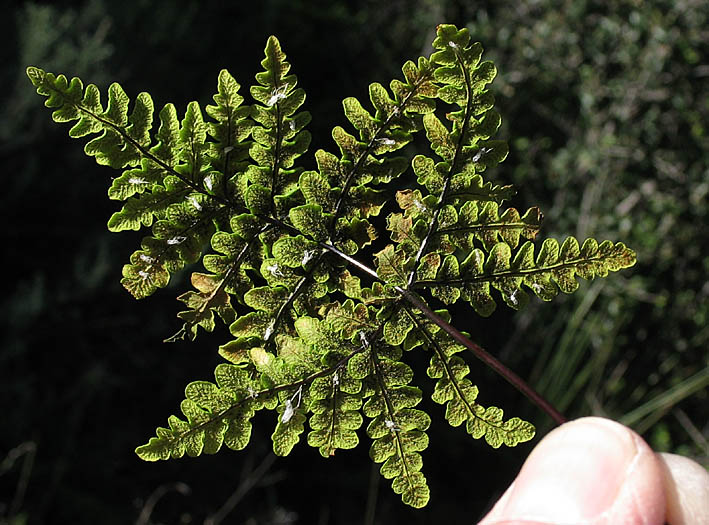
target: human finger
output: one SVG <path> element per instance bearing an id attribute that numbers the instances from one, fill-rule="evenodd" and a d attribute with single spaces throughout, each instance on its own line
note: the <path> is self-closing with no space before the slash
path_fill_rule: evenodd
<path id="1" fill-rule="evenodd" d="M 671 525 L 709 524 L 709 473 L 699 464 L 685 457 L 673 454 L 661 453 L 657 455 L 660 462 L 667 508 L 666 515 L 666 521 Z"/>
<path id="2" fill-rule="evenodd" d="M 662 525 L 665 513 L 665 504 L 660 463 L 656 455 L 638 434 L 618 423 L 603 418 L 589 417 L 567 423 L 550 432 L 534 449 L 523 466 L 517 478 L 480 525 L 587 524 L 599 525 L 623 523 L 627 524 Z"/>

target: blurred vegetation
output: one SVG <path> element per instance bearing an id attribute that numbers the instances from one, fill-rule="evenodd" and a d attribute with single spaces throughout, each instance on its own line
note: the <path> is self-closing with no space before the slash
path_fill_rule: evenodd
<path id="1" fill-rule="evenodd" d="M 18 3 L 1 24 L 11 44 L 2 48 L 3 104 L 0 108 L 0 154 L 4 171 L 1 213 L 6 227 L 3 251 L 11 269 L 1 308 L 0 393 L 4 406 L 0 435 L 0 523 L 201 523 L 210 514 L 229 523 L 462 523 L 477 519 L 513 476 L 531 447 L 491 452 L 443 423 L 433 429 L 424 467 L 433 491 L 428 509 L 411 512 L 372 477 L 365 448 L 324 461 L 307 448 L 271 464 L 266 443 L 246 451 L 156 465 L 142 463 L 131 452 L 180 401 L 179 389 L 190 380 L 211 377 L 220 334 L 194 344 L 164 345 L 159 341 L 176 330 L 177 291 L 171 288 L 146 302 L 135 302 L 118 285 L 120 270 L 137 238 L 109 235 L 104 225 L 114 207 L 104 195 L 112 173 L 95 165 L 50 117 L 23 74 L 27 64 L 78 76 L 105 89 L 109 81 L 118 80 L 131 94 L 149 90 L 158 104 L 210 100 L 219 68 L 226 67 L 246 87 L 252 82 L 267 35 L 277 34 L 307 95 L 315 148 L 331 148 L 330 128 L 343 122 L 340 100 L 347 96 L 365 97 L 368 83 L 396 78 L 404 61 L 426 53 L 437 22 L 466 25 L 500 69 L 493 87 L 512 153 L 494 176 L 519 188 L 514 206 L 539 205 L 546 215 L 544 236 L 570 234 L 622 240 L 639 253 L 634 271 L 586 287 L 586 291 L 545 305 L 534 301 L 520 315 L 501 310 L 485 321 L 458 312 L 453 321 L 516 370 L 569 416 L 601 414 L 623 421 L 642 433 L 654 447 L 707 461 L 709 360 L 709 245 L 703 232 L 709 206 L 709 7 L 704 1 L 522 1 L 514 3 L 421 0 L 363 1 L 264 0 L 256 7 L 214 2 L 181 4 L 162 0 Z M 536 422 L 543 431 L 545 418 L 489 371 L 479 369 L 481 391 Z M 303 500 L 298 489 L 306 484 L 332 495 L 315 502 Z M 470 486 L 467 471 L 487 472 L 485 486 Z M 255 430 L 267 436 L 272 422 L 256 420 Z M 122 428 L 106 441 L 101 427 Z M 145 405 L 145 391 L 155 399 Z M 447 478 L 455 469 L 458 483 Z"/>
<path id="2" fill-rule="evenodd" d="M 709 244 L 701 230 L 709 216 L 709 4 L 692 0 L 681 2 L 554 2 L 521 2 L 502 16 L 494 7 L 469 10 L 469 28 L 485 45 L 500 69 L 498 98 L 513 152 L 507 162 L 522 199 L 541 206 L 549 233 L 574 232 L 576 236 L 621 239 L 638 252 L 638 266 L 618 279 L 588 286 L 588 292 L 551 307 L 538 305 L 517 318 L 515 335 L 507 341 L 503 355 L 523 363 L 534 362 L 530 377 L 544 395 L 569 416 L 591 413 L 613 417 L 642 432 L 656 449 L 677 451 L 707 462 L 707 386 L 709 382 Z"/>

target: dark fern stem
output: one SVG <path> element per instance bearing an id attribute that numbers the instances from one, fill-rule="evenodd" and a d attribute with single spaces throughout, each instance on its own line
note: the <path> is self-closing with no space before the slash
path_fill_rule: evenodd
<path id="1" fill-rule="evenodd" d="M 510 369 L 484 349 L 472 341 L 449 323 L 440 317 L 412 292 L 407 289 L 398 286 L 394 289 L 413 307 L 417 309 L 427 318 L 442 329 L 452 338 L 471 351 L 481 361 L 491 368 L 522 393 L 549 416 L 558 425 L 565 423 L 567 419 L 527 383 Z M 364 273 L 375 279 L 379 278 L 375 271 L 343 253 L 330 245 L 322 244 L 323 248 L 331 251 Z"/>
<path id="2" fill-rule="evenodd" d="M 213 332 L 220 318 L 232 335 L 218 350 L 225 362 L 215 368 L 215 381 L 194 381 L 186 386 L 180 417 L 172 416 L 136 454 L 148 461 L 216 453 L 224 446 L 238 451 L 249 444 L 252 418 L 259 409 L 274 412 L 273 451 L 286 456 L 306 433 L 306 442 L 326 457 L 357 446 L 364 433 L 370 442 L 370 456 L 405 504 L 420 508 L 430 500 L 421 454 L 427 447 L 430 415 L 418 408 L 423 396 L 405 356 L 412 350 L 426 352 L 430 359 L 427 375 L 434 383 L 432 401 L 444 406 L 446 420 L 493 447 L 514 446 L 534 438 L 534 425 L 515 417 L 506 419 L 501 408 L 481 406 L 465 357 L 468 351 L 497 372 L 560 425 L 565 418 L 512 371 L 451 324 L 449 311 L 430 307 L 431 298 L 448 305 L 464 300 L 481 316 L 489 316 L 500 301 L 516 311 L 527 303 L 530 291 L 544 302 L 578 289 L 577 277 L 592 279 L 634 265 L 636 255 L 621 243 L 547 239 L 534 248 L 543 215 L 536 207 L 521 213 L 505 204 L 515 190 L 485 180 L 482 175 L 507 157 L 507 143 L 492 139 L 501 123 L 488 87 L 497 72 L 492 62 L 481 61 L 482 46 L 471 42 L 467 30 L 441 24 L 437 30 L 433 55 L 403 65 L 403 79 L 369 86 L 370 111 L 355 97 L 343 100 L 344 112 L 354 134 L 337 125 L 331 133 L 339 152 L 315 151 L 317 169 L 305 171 L 298 163 L 310 145 L 310 113 L 300 110 L 306 99 L 275 36 L 268 39 L 261 71 L 249 91 L 254 104 L 244 106 L 238 82 L 225 70 L 220 71 L 213 105 L 206 106 L 207 121 L 197 101 L 189 104 L 181 121 L 170 103 L 158 113 L 158 130 L 152 131 L 154 106 L 148 93 L 139 93 L 129 114 L 130 101 L 118 83 L 109 88 L 106 108 L 96 87 L 30 66 L 27 74 L 58 122 L 76 121 L 69 132 L 73 138 L 92 136 L 84 148 L 98 163 L 123 171 L 110 186 L 108 197 L 125 202 L 107 223 L 111 231 L 150 229 L 123 269 L 122 285 L 138 299 L 152 295 L 186 266 L 200 261 L 205 270 L 191 273 L 192 290 L 180 295 L 182 328 L 167 341 L 196 338 L 201 330 Z M 419 131 L 424 131 L 433 152 L 410 159 L 400 155 Z M 392 191 L 400 209 L 386 215 L 386 231 L 377 231 L 371 220 L 390 204 Z M 413 188 L 395 190 L 399 178 L 411 168 L 417 180 Z M 370 256 L 372 241 L 384 238 L 384 248 Z"/>

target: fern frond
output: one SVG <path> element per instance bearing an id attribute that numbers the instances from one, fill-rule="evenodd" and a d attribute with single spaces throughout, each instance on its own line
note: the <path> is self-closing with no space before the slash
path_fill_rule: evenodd
<path id="1" fill-rule="evenodd" d="M 352 96 L 342 101 L 345 114 L 359 136 L 354 136 L 338 125 L 333 130 L 332 135 L 340 151 L 340 157 L 322 150 L 315 152 L 319 171 L 308 175 L 308 179 L 304 180 L 306 199 L 323 207 L 322 221 L 328 225 L 329 236 L 336 248 L 351 256 L 377 237 L 367 217 L 378 215 L 387 198 L 385 191 L 376 187 L 397 178 L 406 170 L 408 162 L 402 157 L 385 156 L 406 146 L 412 139 L 412 133 L 420 129 L 420 116 L 434 110 L 435 86 L 432 82 L 433 74 L 428 60 L 421 58 L 418 63 L 408 62 L 403 66 L 404 81 L 395 80 L 390 83 L 391 94 L 379 83 L 371 84 L 369 90 L 370 100 L 374 110 L 374 115 Z"/>
<path id="2" fill-rule="evenodd" d="M 306 112 L 296 113 L 305 101 L 305 91 L 297 87 L 297 76 L 289 74 L 290 66 L 277 38 L 270 36 L 265 49 L 265 57 L 261 64 L 265 70 L 256 75 L 257 85 L 251 87 L 250 93 L 258 103 L 253 106 L 252 117 L 258 124 L 253 130 L 254 145 L 250 149 L 250 155 L 255 164 L 250 165 L 245 175 L 250 183 L 247 192 L 247 203 L 252 213 L 268 214 L 274 212 L 280 217 L 287 213 L 293 194 L 298 194 L 297 180 L 302 169 L 293 167 L 296 159 L 306 151 L 310 143 L 311 137 L 309 132 L 302 129 L 311 121 L 310 113 Z"/>
<path id="3" fill-rule="evenodd" d="M 298 337 L 286 338 L 290 345 L 285 347 L 283 338 L 278 340 L 280 358 L 267 357 L 271 360 L 282 359 L 291 376 L 278 378 L 279 385 L 297 376 L 306 378 L 297 383 L 298 387 L 282 393 L 278 424 L 273 435 L 274 451 L 280 455 L 288 454 L 303 431 L 307 413 L 311 412 L 309 423 L 312 430 L 308 435 L 308 444 L 317 448 L 324 457 L 332 456 L 337 448 L 348 449 L 358 445 L 356 431 L 361 425 L 362 419 L 358 412 L 361 405 L 361 382 L 349 375 L 344 365 L 359 349 L 350 345 L 329 328 L 328 324 L 311 317 L 300 317 L 295 324 Z"/>
<path id="4" fill-rule="evenodd" d="M 239 107 L 243 99 L 238 93 L 239 86 L 225 70 L 220 73 L 216 106 L 209 106 L 206 111 L 218 121 L 209 129 L 217 142 L 209 144 L 212 164 L 222 169 L 211 174 L 213 186 L 220 186 L 223 179 L 231 204 L 237 210 L 249 212 L 231 216 L 232 236 L 239 248 L 230 250 L 228 257 L 205 255 L 205 268 L 214 272 L 215 290 L 193 292 L 180 297 L 192 309 L 179 315 L 187 321 L 180 334 L 186 333 L 193 339 L 198 325 L 209 331 L 213 330 L 213 313 L 217 313 L 230 325 L 235 319 L 224 290 L 243 298 L 244 304 L 257 300 L 254 284 L 244 270 L 259 270 L 267 254 L 272 251 L 272 243 L 282 236 L 273 225 L 262 228 L 264 215 L 274 221 L 282 220 L 292 203 L 301 199 L 296 182 L 301 169 L 293 167 L 295 159 L 306 151 L 311 135 L 302 129 L 311 119 L 307 112 L 295 113 L 306 98 L 303 90 L 296 87 L 297 77 L 288 74 L 290 67 L 277 39 L 270 37 L 265 50 L 266 57 L 262 62 L 265 71 L 255 75 L 259 85 L 250 87 L 251 94 L 259 103 L 248 109 Z M 277 318 L 264 342 L 270 341 L 282 319 L 288 316 L 286 302 L 290 306 L 296 298 L 289 299 L 283 294 L 281 305 L 272 304 Z M 226 234 L 217 233 L 211 244 L 223 242 Z M 242 141 L 251 134 L 255 143 L 246 146 Z M 308 291 L 302 286 L 297 288 L 298 294 Z M 238 324 L 233 331 L 240 338 Z M 238 285 L 228 284 L 236 278 Z M 257 121 L 246 120 L 248 115 Z M 249 157 L 255 164 L 247 162 Z"/>
<path id="5" fill-rule="evenodd" d="M 129 98 L 118 84 L 112 84 L 108 91 L 108 106 L 104 109 L 100 101 L 100 92 L 95 85 L 84 86 L 77 77 L 68 82 L 63 75 L 56 76 L 37 68 L 28 68 L 28 75 L 40 94 L 47 96 L 46 106 L 56 108 L 52 117 L 59 122 L 78 120 L 68 133 L 75 138 L 98 134 L 86 144 L 85 153 L 95 157 L 98 163 L 117 168 L 129 167 L 113 183 L 109 191 L 110 198 L 127 201 L 122 210 L 113 214 L 108 224 L 111 231 L 134 230 L 153 225 L 153 235 L 146 237 L 123 270 L 122 284 L 137 298 L 142 298 L 167 285 L 171 274 L 198 260 L 215 230 L 215 223 L 223 220 L 228 197 L 223 190 L 217 195 L 215 187 L 222 188 L 219 172 L 211 169 L 209 149 L 220 148 L 206 143 L 208 127 L 196 102 L 189 103 L 183 120 L 179 123 L 174 106 L 168 104 L 160 112 L 160 126 L 155 136 L 155 145 L 150 134 L 153 120 L 153 104 L 149 95 L 142 93 L 136 99 L 133 110 L 129 115 Z M 226 114 L 234 131 L 226 140 L 233 141 L 246 139 L 250 127 L 240 125 L 245 113 L 235 109 L 241 101 L 234 92 L 238 89 L 225 71 L 220 75 L 219 98 L 223 105 L 209 111 L 219 118 Z M 211 129 L 218 138 L 224 138 L 223 122 L 219 122 Z M 218 153 L 211 156 L 220 161 Z"/>
<path id="6" fill-rule="evenodd" d="M 216 105 L 209 105 L 205 108 L 206 112 L 215 122 L 207 122 L 207 132 L 214 142 L 208 142 L 208 157 L 211 170 L 211 188 L 206 188 L 212 192 L 216 191 L 226 198 L 234 201 L 245 208 L 242 189 L 239 185 L 239 176 L 248 166 L 250 143 L 246 141 L 253 131 L 254 123 L 250 118 L 251 110 L 250 106 L 242 106 L 244 99 L 239 93 L 241 87 L 227 70 L 223 68 L 218 75 L 217 93 L 212 97 Z"/>
<path id="7" fill-rule="evenodd" d="M 331 132 L 339 153 L 314 152 L 317 169 L 306 171 L 298 164 L 310 145 L 310 113 L 301 110 L 305 99 L 278 40 L 270 36 L 251 94 L 253 105 L 244 105 L 239 85 L 226 69 L 219 72 L 213 106 L 190 102 L 181 119 L 171 103 L 160 110 L 158 131 L 152 132 L 154 107 L 150 96 L 141 92 L 132 104 L 119 84 L 110 85 L 105 109 L 98 87 L 30 67 L 26 72 L 57 122 L 75 121 L 68 134 L 89 139 L 84 150 L 98 162 L 123 171 L 110 185 L 109 198 L 125 202 L 107 223 L 111 231 L 151 229 L 123 268 L 123 286 L 140 299 L 167 285 L 171 275 L 200 260 L 204 268 L 190 274 L 193 289 L 177 297 L 187 307 L 178 314 L 184 325 L 170 340 L 195 338 L 200 330 L 213 331 L 220 317 L 234 338 L 218 349 L 227 362 L 215 368 L 216 382 L 198 381 L 187 384 L 180 417 L 174 416 L 136 453 L 147 461 L 215 453 L 224 445 L 237 451 L 249 444 L 252 416 L 263 408 L 274 411 L 273 450 L 287 456 L 303 436 L 325 457 L 359 445 L 358 431 L 367 417 L 370 455 L 405 504 L 422 508 L 430 498 L 420 454 L 428 445 L 429 416 L 418 408 L 422 398 L 404 354 L 418 347 L 430 353 L 428 376 L 436 382 L 431 399 L 444 406 L 447 421 L 494 447 L 511 446 L 533 439 L 534 426 L 518 418 L 504 419 L 501 408 L 481 406 L 462 352 L 465 345 L 548 412 L 555 413 L 522 381 L 449 324 L 450 313 L 430 310 L 424 292 L 448 305 L 464 299 L 481 315 L 490 315 L 497 305 L 491 289 L 497 290 L 507 305 L 518 310 L 528 299 L 525 287 L 545 301 L 577 289 L 576 275 L 589 280 L 634 265 L 636 255 L 621 243 L 574 240 L 545 240 L 535 256 L 533 242 L 541 228 L 542 214 L 536 206 L 522 212 L 502 204 L 514 195 L 514 188 L 483 179 L 508 153 L 506 142 L 492 138 L 502 122 L 487 87 L 497 73 L 493 63 L 482 61 L 482 46 L 471 42 L 468 32 L 445 24 L 438 27 L 433 56 L 403 65 L 403 80 L 370 84 L 368 103 L 349 96 L 342 103 L 349 130 L 337 125 Z M 385 216 L 389 241 L 370 249 L 380 235 L 373 224 L 393 195 L 401 211 Z M 419 131 L 424 131 L 432 153 L 407 159 L 402 154 Z M 415 176 L 411 188 L 389 187 L 410 168 Z M 439 100 L 450 110 L 444 117 L 435 107 Z"/>
<path id="8" fill-rule="evenodd" d="M 157 143 L 148 151 L 149 155 L 141 159 L 140 167 L 124 171 L 122 175 L 114 180 L 109 190 L 109 199 L 128 201 L 123 210 L 114 214 L 108 224 L 110 231 L 120 231 L 128 229 L 137 230 L 142 226 L 151 226 L 154 217 L 162 217 L 165 207 L 176 201 L 166 199 L 167 195 L 161 195 L 168 183 L 175 184 L 175 178 L 168 178 L 179 161 L 180 147 L 180 124 L 175 107 L 167 103 L 159 113 L 160 125 L 155 137 Z M 158 207 L 156 203 L 128 199 L 134 195 L 145 192 L 158 194 L 158 201 L 163 205 Z"/>
<path id="9" fill-rule="evenodd" d="M 250 352 L 251 361 L 261 374 L 261 382 L 267 385 L 275 387 L 279 390 L 277 412 L 278 417 L 275 429 L 272 435 L 274 453 L 280 456 L 286 456 L 298 442 L 303 431 L 307 413 L 310 404 L 308 393 L 304 391 L 297 368 L 288 366 L 288 360 L 278 354 L 278 356 L 259 347 L 253 347 Z"/>
<path id="10" fill-rule="evenodd" d="M 310 387 L 311 408 L 312 412 L 309 423 L 312 430 L 308 435 L 308 444 L 319 449 L 320 454 L 324 457 L 334 456 L 336 449 L 351 449 L 357 447 L 359 440 L 356 431 L 361 427 L 363 420 L 360 411 L 362 404 L 362 382 L 349 374 L 346 367 L 340 367 L 331 376 L 314 380 Z M 334 365 L 343 359 L 342 353 L 335 352 L 327 355 L 324 364 Z"/>
<path id="11" fill-rule="evenodd" d="M 425 478 L 421 470 L 423 464 L 420 452 L 428 447 L 428 437 L 425 432 L 430 424 L 430 417 L 423 411 L 413 408 L 420 403 L 422 395 L 419 388 L 408 386 L 414 375 L 408 365 L 398 360 L 402 353 L 391 346 L 380 348 L 378 341 L 371 341 L 367 352 L 360 358 L 360 362 L 366 360 L 364 366 L 352 367 L 352 373 L 372 383 L 372 394 L 363 407 L 364 415 L 371 419 L 367 429 L 367 435 L 373 440 L 370 449 L 370 457 L 377 463 L 382 463 L 380 471 L 385 478 L 392 479 L 392 487 L 395 493 L 401 494 L 403 503 L 416 508 L 424 507 L 429 500 L 430 492 Z"/>
<path id="12" fill-rule="evenodd" d="M 249 442 L 251 431 L 251 419 L 256 411 L 266 407 L 273 408 L 273 396 L 268 392 L 262 392 L 262 387 L 258 380 L 252 378 L 248 370 L 237 365 L 223 364 L 215 370 L 216 384 L 203 381 L 191 382 L 185 389 L 186 398 L 180 406 L 186 421 L 172 415 L 168 420 L 169 428 L 157 428 L 156 435 L 147 444 L 137 448 L 136 452 L 143 460 L 154 461 L 181 457 L 186 454 L 193 457 L 203 453 L 212 454 L 217 453 L 223 444 L 234 450 L 244 449 Z"/>
<path id="13" fill-rule="evenodd" d="M 533 244 L 529 241 L 520 246 L 513 258 L 512 250 L 508 244 L 501 242 L 494 245 L 487 256 L 478 248 L 473 249 L 462 262 L 452 255 L 427 259 L 428 271 L 437 275 L 434 279 L 417 280 L 413 288 L 430 288 L 433 294 L 446 303 L 452 303 L 460 295 L 473 306 L 480 315 L 487 316 L 494 311 L 496 304 L 490 292 L 491 286 L 499 291 L 505 303 L 512 308 L 520 310 L 528 301 L 528 296 L 521 285 L 532 290 L 541 300 L 550 301 L 561 291 L 565 293 L 573 293 L 579 286 L 576 276 L 589 280 L 599 277 L 606 277 L 608 273 L 633 266 L 635 262 L 635 253 L 623 244 L 604 240 L 600 245 L 595 239 L 587 239 L 580 248 L 577 240 L 569 236 L 560 247 L 556 239 L 547 239 L 543 242 L 535 260 Z"/>
<path id="14" fill-rule="evenodd" d="M 487 443 L 494 448 L 498 448 L 503 444 L 511 447 L 530 440 L 535 436 L 534 426 L 524 420 L 515 417 L 504 421 L 502 409 L 495 407 L 484 408 L 477 402 L 478 390 L 477 386 L 473 385 L 468 376 L 470 369 L 463 359 L 457 354 L 465 350 L 462 346 L 454 342 L 436 327 L 425 321 L 417 318 L 411 311 L 407 310 L 410 321 L 415 326 L 406 343 L 406 347 L 410 348 L 421 343 L 432 352 L 430 363 L 427 373 L 429 377 L 437 380 L 431 399 L 435 402 L 446 406 L 446 418 L 452 426 L 458 426 L 464 423 L 469 434 L 476 439 L 484 437 Z M 438 311 L 439 315 L 449 318 L 447 311 Z"/>
<path id="15" fill-rule="evenodd" d="M 206 200 L 200 205 L 196 197 L 192 195 L 191 200 L 182 200 L 169 205 L 165 211 L 165 216 L 153 225 L 153 235 L 144 238 L 140 249 L 133 254 L 129 264 L 124 267 L 122 285 L 137 298 L 143 298 L 153 293 L 156 289 L 167 285 L 169 275 L 180 271 L 187 265 L 197 262 L 216 230 L 214 223 L 223 216 L 222 206 Z M 180 190 L 176 190 L 176 195 L 181 194 Z"/>
<path id="16" fill-rule="evenodd" d="M 450 242 L 458 248 L 469 250 L 474 247 L 474 240 L 480 240 L 484 247 L 488 250 L 499 241 L 505 242 L 512 248 L 517 248 L 521 238 L 534 240 L 541 226 L 542 220 L 541 211 L 535 207 L 530 208 L 521 216 L 515 208 L 509 207 L 500 214 L 499 205 L 493 202 L 466 201 L 462 206 L 454 208 L 451 219 L 437 231 L 437 235 L 445 235 Z"/>

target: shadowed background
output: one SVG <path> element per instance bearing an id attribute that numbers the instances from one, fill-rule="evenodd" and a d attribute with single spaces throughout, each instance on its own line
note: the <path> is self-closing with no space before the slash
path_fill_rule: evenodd
<path id="1" fill-rule="evenodd" d="M 510 142 L 510 157 L 486 178 L 517 185 L 518 195 L 509 203 L 521 210 L 537 204 L 546 215 L 541 237 L 571 235 L 623 241 L 638 252 L 638 265 L 548 304 L 533 300 L 520 314 L 501 306 L 490 319 L 479 319 L 469 308 L 454 309 L 453 323 L 523 376 L 567 416 L 602 414 L 633 426 L 657 449 L 689 455 L 707 465 L 709 362 L 709 243 L 701 230 L 707 222 L 709 171 L 709 5 L 701 0 L 640 2 L 521 1 L 516 3 L 418 0 L 379 2 L 265 0 L 248 7 L 239 2 L 95 1 L 84 2 L 15 2 L 3 18 L 0 125 L 4 275 L 0 361 L 0 523 L 163 523 L 310 524 L 469 523 L 479 518 L 510 481 L 535 442 L 497 451 L 446 424 L 441 406 L 423 402 L 433 421 L 423 467 L 431 488 L 431 502 L 421 512 L 408 509 L 371 467 L 363 434 L 359 448 L 326 460 L 302 442 L 289 457 L 272 461 L 269 454 L 274 415 L 257 414 L 251 443 L 245 451 L 153 464 L 141 462 L 132 451 L 179 409 L 183 387 L 192 380 L 209 379 L 220 360 L 215 348 L 230 337 L 224 325 L 190 343 L 161 343 L 179 328 L 177 295 L 186 289 L 185 274 L 151 298 L 137 303 L 119 286 L 120 271 L 142 234 L 110 234 L 104 225 L 119 204 L 106 199 L 107 187 L 118 172 L 95 164 L 52 118 L 23 72 L 28 64 L 96 84 L 103 90 L 117 80 L 131 97 L 148 90 L 158 108 L 173 101 L 181 114 L 189 100 L 210 104 L 219 70 L 226 66 L 246 92 L 259 68 L 267 36 L 277 35 L 308 98 L 304 108 L 313 114 L 311 149 L 336 150 L 329 130 L 346 123 L 340 101 L 350 95 L 366 101 L 368 84 L 400 77 L 403 62 L 429 52 L 436 24 L 446 22 L 469 28 L 500 72 L 492 86 L 504 124 L 498 135 Z M 471 379 L 480 386 L 482 401 L 535 422 L 541 436 L 552 426 L 548 418 L 470 355 Z M 415 374 L 427 394 L 426 356 L 410 354 Z"/>

